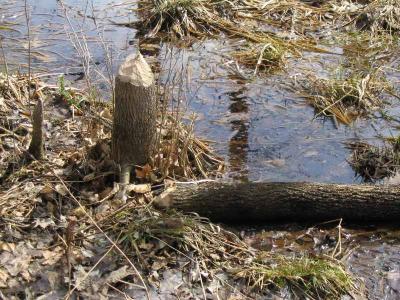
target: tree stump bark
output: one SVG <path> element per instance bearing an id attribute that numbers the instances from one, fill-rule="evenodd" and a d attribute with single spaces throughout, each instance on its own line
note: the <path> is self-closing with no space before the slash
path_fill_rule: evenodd
<path id="1" fill-rule="evenodd" d="M 43 127 L 43 121 L 44 117 L 43 113 L 44 113 L 43 101 L 39 98 L 32 115 L 32 127 L 33 125 L 32 137 L 28 151 L 35 159 L 40 160 L 44 159 L 44 150 Z"/>
<path id="2" fill-rule="evenodd" d="M 300 221 L 327 221 L 342 218 L 346 221 L 357 222 L 400 222 L 400 187 L 396 186 L 350 185 L 326 184 L 302 182 L 282 182 L 232 183 L 208 182 L 197 184 L 185 184 L 179 185 L 172 191 L 163 196 L 156 199 L 157 206 L 173 208 L 186 212 L 195 212 L 214 221 L 229 222 L 277 222 Z"/>
<path id="3" fill-rule="evenodd" d="M 140 53 L 137 55 L 132 55 L 128 56 L 123 64 L 119 68 L 115 84 L 115 100 L 112 139 L 112 152 L 114 160 L 121 166 L 121 176 L 120 181 L 123 185 L 129 183 L 129 179 L 130 170 L 133 165 L 145 165 L 150 159 L 156 131 L 157 106 L 155 94 L 154 76 L 149 66 Z"/>

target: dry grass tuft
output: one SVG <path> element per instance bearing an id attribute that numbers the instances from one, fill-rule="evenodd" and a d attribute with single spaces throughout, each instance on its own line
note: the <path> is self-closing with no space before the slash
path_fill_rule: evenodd
<path id="1" fill-rule="evenodd" d="M 376 0 L 370 2 L 361 12 L 356 19 L 356 27 L 363 29 L 367 29 L 377 33 L 388 32 L 392 35 L 400 30 L 400 6 L 398 0 Z"/>
<path id="2" fill-rule="evenodd" d="M 208 31 L 207 20 L 212 17 L 209 10 L 205 5 L 206 1 L 186 0 L 168 0 L 164 1 L 156 0 L 151 2 L 154 6 L 150 8 L 151 16 L 146 22 L 146 24 L 152 26 L 153 30 L 150 32 L 150 36 L 157 34 L 160 30 L 169 32 L 171 31 L 180 36 L 185 36 L 189 34 L 197 34 L 202 31 Z M 143 9 L 149 9 L 148 7 Z"/>
<path id="3" fill-rule="evenodd" d="M 304 296 L 318 299 L 331 297 L 338 298 L 353 288 L 353 284 L 352 280 L 336 260 L 332 260 L 304 257 L 294 258 L 290 258 L 282 256 L 274 256 L 272 260 L 268 255 L 264 260 L 257 261 L 236 271 L 234 276 L 245 278 L 252 287 L 261 290 L 268 286 L 272 285 L 281 288 L 287 286 L 292 290 L 297 291 L 301 290 Z"/>
<path id="4" fill-rule="evenodd" d="M 366 74 L 362 72 L 353 72 L 347 75 L 339 74 L 334 78 L 326 79 L 318 78 L 309 74 L 306 80 L 300 81 L 301 89 L 308 95 L 305 96 L 316 109 L 318 111 L 317 116 L 322 115 L 332 117 L 336 120 L 344 124 L 349 125 L 359 116 L 366 115 L 371 111 L 382 106 L 384 102 L 379 98 L 383 92 L 390 89 L 389 84 L 378 76 L 379 72 L 370 73 Z"/>
<path id="5" fill-rule="evenodd" d="M 232 56 L 241 64 L 245 66 L 254 70 L 254 76 L 260 72 L 271 72 L 275 70 L 283 67 L 287 53 L 287 49 L 280 43 L 275 40 L 271 40 L 271 42 L 263 44 L 259 44 L 251 45 L 242 50 L 238 50 L 232 53 Z"/>
<path id="6" fill-rule="evenodd" d="M 333 9 L 335 1 L 312 1 L 290 0 L 286 0 L 282 1 L 278 0 L 273 0 L 271 1 L 263 1 L 259 7 L 259 14 L 255 17 L 261 22 L 266 23 L 281 28 L 299 36 L 306 35 L 313 32 L 319 32 L 330 29 L 334 24 L 339 14 Z"/>
<path id="7" fill-rule="evenodd" d="M 380 147 L 363 142 L 348 143 L 348 147 L 353 150 L 349 163 L 358 175 L 362 177 L 367 182 L 373 182 L 394 176 L 400 167 L 400 138 L 395 139 L 389 139 L 386 144 Z"/>
<path id="8" fill-rule="evenodd" d="M 193 123 L 186 125 L 176 120 L 173 115 L 169 115 L 164 121 L 159 123 L 159 130 L 161 141 L 159 147 L 156 152 L 153 162 L 155 169 L 162 174 L 162 178 L 170 177 L 175 180 L 186 180 L 190 179 L 194 180 L 204 178 L 213 178 L 218 176 L 224 171 L 224 160 L 216 155 L 211 151 L 207 142 L 195 137 Z"/>
<path id="9" fill-rule="evenodd" d="M 228 11 L 224 8 L 231 4 L 220 1 L 187 0 L 149 0 L 145 1 L 142 1 L 142 7 L 141 9 L 146 16 L 144 23 L 145 27 L 152 28 L 149 34 L 151 36 L 155 36 L 159 31 L 173 33 L 181 37 L 191 35 L 198 36 L 211 35 L 217 32 L 216 23 L 221 18 L 221 14 Z"/>

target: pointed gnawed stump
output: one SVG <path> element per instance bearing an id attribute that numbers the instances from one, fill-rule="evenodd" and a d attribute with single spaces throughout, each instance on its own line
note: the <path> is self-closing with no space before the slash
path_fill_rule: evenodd
<path id="1" fill-rule="evenodd" d="M 28 151 L 35 159 L 40 160 L 44 159 L 44 143 L 43 126 L 44 112 L 43 101 L 39 98 L 32 115 L 32 123 L 33 129 L 31 142 Z"/>

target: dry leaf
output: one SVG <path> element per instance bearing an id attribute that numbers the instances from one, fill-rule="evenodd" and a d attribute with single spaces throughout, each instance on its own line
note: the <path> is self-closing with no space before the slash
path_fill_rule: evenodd
<path id="1" fill-rule="evenodd" d="M 27 249 L 24 243 L 20 243 L 12 253 L 5 251 L 1 253 L 0 258 L 0 264 L 8 271 L 10 275 L 14 277 L 28 269 L 31 259 L 32 261 L 32 256 L 27 253 L 29 249 Z"/>
<path id="2" fill-rule="evenodd" d="M 4 269 L 0 269 L 0 288 L 6 288 L 8 287 L 7 280 L 9 278 L 8 274 Z"/>
<path id="3" fill-rule="evenodd" d="M 55 226 L 54 220 L 53 220 L 49 218 L 43 218 L 41 219 L 39 218 L 35 220 L 34 224 L 34 228 L 39 227 L 45 229 L 49 226 Z"/>
<path id="4" fill-rule="evenodd" d="M 133 184 L 129 184 L 126 188 L 126 189 L 128 193 L 133 191 L 134 192 L 138 194 L 143 194 L 147 193 L 151 191 L 151 185 L 149 184 L 136 184 L 138 185 Z"/>
<path id="5" fill-rule="evenodd" d="M 66 196 L 68 193 L 68 191 L 63 184 L 58 184 L 55 186 L 55 190 L 58 191 L 56 192 L 63 196 Z"/>
<path id="6" fill-rule="evenodd" d="M 84 176 L 83 180 L 84 182 L 88 182 L 94 180 L 96 176 L 96 175 L 95 173 L 91 173 L 89 174 L 85 176 Z"/>
<path id="7" fill-rule="evenodd" d="M 61 247 L 57 247 L 52 250 L 53 251 L 48 250 L 44 250 L 43 252 L 43 256 L 44 260 L 42 263 L 44 265 L 53 265 L 61 259 L 64 253 Z"/>
<path id="8" fill-rule="evenodd" d="M 128 276 L 133 274 L 132 272 L 128 270 L 128 266 L 125 265 L 117 270 L 114 271 L 109 274 L 105 281 L 107 282 L 105 283 L 115 283 Z"/>
<path id="9" fill-rule="evenodd" d="M 141 168 L 137 168 L 135 169 L 136 177 L 139 179 L 145 179 L 143 180 L 150 178 L 152 171 L 151 166 L 148 164 L 147 164 Z"/>
<path id="10" fill-rule="evenodd" d="M 0 242 L 0 250 L 3 251 L 13 252 L 15 250 L 15 246 L 16 247 L 14 243 L 9 243 L 1 241 Z"/>

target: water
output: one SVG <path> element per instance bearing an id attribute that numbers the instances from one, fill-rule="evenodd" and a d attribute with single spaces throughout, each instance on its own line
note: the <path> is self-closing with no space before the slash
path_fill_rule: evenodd
<path id="1" fill-rule="evenodd" d="M 152 60 L 166 57 L 165 66 L 174 61 L 176 68 L 182 67 L 190 77 L 186 94 L 189 110 L 197 114 L 196 133 L 214 142 L 213 147 L 225 158 L 231 172 L 226 176 L 245 181 L 310 181 L 344 183 L 361 183 L 347 162 L 350 153 L 343 143 L 358 138 L 378 143 L 377 135 L 397 135 L 398 128 L 380 118 L 360 119 L 351 126 L 336 126 L 331 120 L 315 117 L 314 110 L 296 93 L 287 89 L 288 77 L 302 78 L 307 70 L 312 70 L 320 76 L 327 76 L 329 70 L 346 62 L 346 57 L 340 49 L 331 48 L 336 54 L 320 54 L 306 53 L 303 60 L 290 60 L 287 69 L 279 73 L 246 81 L 235 76 L 235 66 L 227 55 L 238 43 L 222 39 L 196 43 L 185 50 L 155 45 L 156 58 L 147 58 Z M 111 1 L 107 0 L 89 1 L 64 1 L 64 8 L 55 0 L 29 1 L 32 56 L 31 67 L 35 73 L 40 73 L 54 83 L 61 74 L 75 85 L 85 88 L 88 84 L 82 76 L 86 72 L 102 93 L 103 98 L 107 98 L 109 87 L 109 76 L 129 53 L 136 51 L 138 43 L 135 29 L 114 24 L 134 22 L 137 18 L 132 11 L 136 6 L 135 1 Z M 345 229 L 346 242 L 355 247 L 346 261 L 349 269 L 364 281 L 371 299 L 400 299 L 399 288 L 400 244 L 398 230 L 366 229 Z M 8 67 L 13 70 L 26 70 L 28 63 L 24 3 L 20 0 L 8 1 L 0 0 L 0 22 L 10 24 L 13 30 L 0 32 L 3 37 L 3 46 Z M 284 241 L 285 247 L 274 246 L 273 249 L 284 248 L 294 242 L 293 228 L 278 230 L 269 227 L 269 239 L 279 235 Z M 399 88 L 400 72 L 393 70 L 388 78 Z M 399 114 L 399 104 L 393 103 L 389 110 L 392 115 Z M 305 228 L 299 228 L 296 237 L 306 232 Z M 308 250 L 315 248 L 314 239 L 309 245 Z"/>

